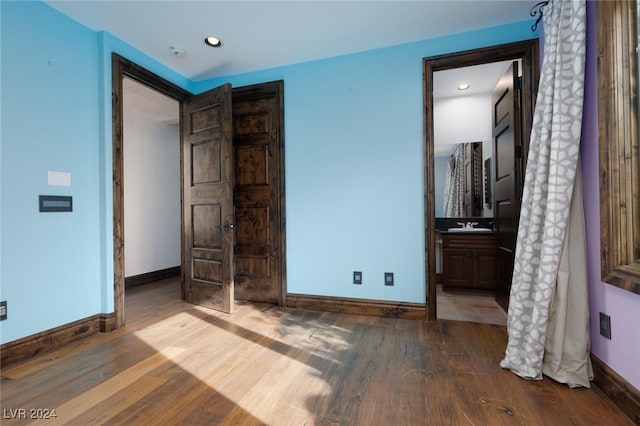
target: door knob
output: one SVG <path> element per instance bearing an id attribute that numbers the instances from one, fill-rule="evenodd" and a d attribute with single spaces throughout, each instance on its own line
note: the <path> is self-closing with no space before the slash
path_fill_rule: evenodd
<path id="1" fill-rule="evenodd" d="M 234 226 L 234 225 L 226 220 L 225 220 L 223 224 L 223 228 L 225 232 L 227 232 L 235 227 Z"/>

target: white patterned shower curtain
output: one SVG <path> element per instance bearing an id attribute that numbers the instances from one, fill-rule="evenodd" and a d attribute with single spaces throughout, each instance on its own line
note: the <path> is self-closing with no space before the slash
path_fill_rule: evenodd
<path id="1" fill-rule="evenodd" d="M 544 34 L 544 58 L 531 135 L 516 248 L 508 317 L 508 341 L 505 356 L 500 365 L 525 378 L 541 380 L 543 373 L 555 380 L 569 385 L 589 387 L 592 376 L 590 359 L 588 288 L 586 269 L 586 249 L 580 176 L 578 172 L 583 104 L 586 39 L 586 10 L 584 1 L 568 0 L 551 0 L 544 10 L 543 18 Z"/>

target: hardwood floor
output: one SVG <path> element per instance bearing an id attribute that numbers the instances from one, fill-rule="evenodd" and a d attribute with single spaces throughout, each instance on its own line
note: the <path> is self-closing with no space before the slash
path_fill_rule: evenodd
<path id="1" fill-rule="evenodd" d="M 489 294 L 457 292 L 444 292 L 441 285 L 437 284 L 437 318 L 444 320 L 451 320 L 501 325 L 506 326 L 507 322 L 507 314 L 496 301 L 494 296 Z"/>
<path id="2" fill-rule="evenodd" d="M 220 314 L 179 301 L 179 282 L 173 278 L 157 283 L 133 288 L 126 294 L 126 327 L 115 332 L 96 335 L 2 371 L 2 424 L 64 424 L 171 425 L 258 424 L 281 425 L 575 425 L 632 425 L 631 421 L 597 389 L 572 389 L 549 380 L 526 381 L 498 367 L 506 341 L 504 326 L 448 321 L 430 322 L 283 309 L 271 305 L 238 303 L 234 315 Z M 19 417 L 23 415 L 44 414 L 30 409 L 55 410 L 56 418 L 45 421 Z"/>

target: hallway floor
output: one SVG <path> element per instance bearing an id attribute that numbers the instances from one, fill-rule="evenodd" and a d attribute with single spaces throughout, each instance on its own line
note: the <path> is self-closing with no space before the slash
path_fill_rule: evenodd
<path id="1" fill-rule="evenodd" d="M 441 284 L 437 285 L 437 319 L 443 319 L 479 323 L 501 325 L 506 326 L 507 316 L 503 309 L 497 303 L 494 296 L 490 295 L 459 292 L 444 292 Z"/>

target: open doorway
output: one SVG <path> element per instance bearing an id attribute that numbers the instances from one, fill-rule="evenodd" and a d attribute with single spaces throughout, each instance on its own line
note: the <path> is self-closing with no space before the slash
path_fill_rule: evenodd
<path id="1" fill-rule="evenodd" d="M 181 260 L 180 245 L 180 155 L 179 102 L 129 78 L 123 80 L 123 114 L 124 162 L 123 166 L 124 193 L 125 289 L 171 277 L 179 277 Z"/>
<path id="2" fill-rule="evenodd" d="M 539 72 L 538 39 L 438 56 L 423 59 L 424 74 L 425 132 L 424 150 L 425 154 L 425 228 L 426 264 L 428 320 L 437 320 L 437 281 L 436 243 L 438 235 L 436 231 L 436 190 L 434 166 L 435 150 L 434 115 L 434 74 L 438 72 L 505 61 L 521 63 L 522 77 L 519 83 L 519 106 L 517 131 L 520 147 L 511 147 L 513 152 L 521 156 L 516 162 L 514 174 L 516 182 L 520 182 L 519 176 L 522 176 L 525 160 L 524 155 L 527 151 Z M 500 229 L 501 225 L 496 223 L 499 219 L 492 219 L 491 227 Z M 497 137 L 492 136 L 492 144 Z M 495 273 L 499 273 L 497 265 Z M 457 221 L 453 219 L 454 227 Z M 494 174 L 492 180 L 496 180 Z M 509 226 L 513 228 L 512 222 Z"/>
<path id="3" fill-rule="evenodd" d="M 225 223 L 225 232 L 234 234 L 237 245 L 229 247 L 231 280 L 237 283 L 235 295 L 239 299 L 284 305 L 286 293 L 285 252 L 284 135 L 284 85 L 281 80 L 236 88 L 231 91 L 229 85 L 224 89 L 230 106 L 223 126 L 230 130 L 228 158 L 237 159 L 228 174 L 237 185 L 231 186 L 224 194 L 233 194 L 231 212 Z M 167 81 L 157 75 L 114 53 L 112 57 L 113 129 L 113 191 L 114 311 L 113 322 L 105 325 L 105 331 L 116 329 L 125 324 L 125 307 L 124 174 L 123 102 L 125 79 L 129 78 L 177 102 L 181 111 L 180 120 L 181 134 L 185 134 L 184 123 L 202 123 L 203 118 L 216 118 L 217 114 L 200 114 L 197 118 L 185 119 L 190 102 L 224 88 L 214 89 L 199 95 L 194 95 Z M 185 265 L 193 266 L 192 262 L 186 261 L 185 230 L 195 229 L 185 221 L 185 207 L 191 213 L 192 208 L 182 201 L 182 211 L 180 224 L 182 297 L 185 298 Z M 195 149 L 188 138 L 180 137 L 182 169 L 178 183 L 182 188 L 183 201 L 185 185 L 193 185 L 193 175 L 185 165 L 184 150 L 215 153 L 217 150 Z M 256 191 L 267 194 L 267 198 L 260 198 L 250 191 Z M 253 205 L 246 206 L 238 200 L 253 200 Z M 201 278 L 196 274 L 187 274 L 190 281 Z M 198 147 L 202 147 L 202 141 L 197 141 Z"/>
<path id="4" fill-rule="evenodd" d="M 437 71 L 433 73 L 434 131 L 434 195 L 436 227 L 436 269 L 437 291 L 436 296 L 438 319 L 444 319 L 502 325 L 506 325 L 506 313 L 496 300 L 496 290 L 495 267 L 490 266 L 495 257 L 494 253 L 486 253 L 482 265 L 465 265 L 461 268 L 477 269 L 475 274 L 453 273 L 443 274 L 443 262 L 450 269 L 459 258 L 457 248 L 451 248 L 452 244 L 464 243 L 466 238 L 473 245 L 475 253 L 480 253 L 480 245 L 495 240 L 495 233 L 484 237 L 460 235 L 455 241 L 445 235 L 449 227 L 458 228 L 460 223 L 472 223 L 476 229 L 493 229 L 494 217 L 492 194 L 492 162 L 495 157 L 492 140 L 493 120 L 492 95 L 495 88 L 513 62 L 509 60 L 452 69 Z M 447 243 L 446 256 L 443 256 L 443 243 Z"/>

